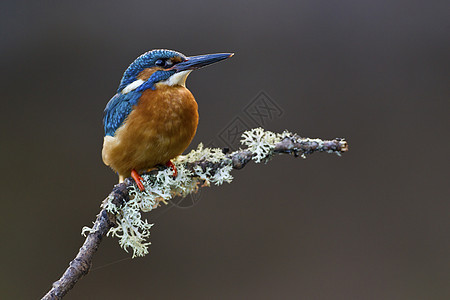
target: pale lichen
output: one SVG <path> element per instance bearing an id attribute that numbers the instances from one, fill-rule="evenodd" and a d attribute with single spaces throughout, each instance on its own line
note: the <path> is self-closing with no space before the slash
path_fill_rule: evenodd
<path id="1" fill-rule="evenodd" d="M 127 252 L 129 247 L 133 250 L 133 258 L 137 256 L 145 256 L 148 252 L 148 247 L 151 243 L 146 241 L 150 235 L 150 228 L 154 225 L 148 223 L 146 219 L 143 220 L 141 215 L 140 204 L 135 196 L 122 207 L 116 217 L 117 226 L 111 228 L 107 234 L 113 237 L 118 237 L 120 246 Z"/>
<path id="2" fill-rule="evenodd" d="M 222 161 L 222 160 L 226 158 L 226 156 L 220 148 L 204 148 L 203 144 L 201 143 L 200 143 L 197 148 L 185 155 L 181 155 L 177 157 L 174 161 L 178 162 L 179 163 L 186 163 L 204 160 L 209 161 L 213 163 L 217 163 Z"/>
<path id="3" fill-rule="evenodd" d="M 275 147 L 275 144 L 281 141 L 281 137 L 277 134 L 270 131 L 266 131 L 262 128 L 255 128 L 244 132 L 242 135 L 241 143 L 247 146 L 250 151 L 254 153 L 252 158 L 256 163 L 263 162 L 267 162 L 271 156 Z"/>
<path id="4" fill-rule="evenodd" d="M 150 231 L 153 224 L 142 218 L 142 213 L 151 211 L 159 206 L 161 202 L 165 204 L 171 199 L 177 196 L 185 197 L 190 194 L 197 192 L 199 185 L 208 186 L 212 183 L 218 185 L 231 182 L 233 178 L 230 173 L 233 168 L 231 159 L 218 148 L 205 148 L 200 143 L 197 148 L 185 155 L 180 156 L 172 160 L 178 170 L 178 174 L 174 179 L 172 170 L 168 168 L 160 170 L 152 175 L 142 175 L 145 191 L 142 192 L 133 185 L 128 190 L 130 198 L 122 207 L 117 207 L 109 198 L 104 204 L 105 209 L 116 216 L 117 226 L 110 229 L 108 235 L 120 238 L 119 245 L 128 252 L 128 248 L 133 249 L 133 257 L 146 255 L 148 251 Z M 261 127 L 244 132 L 241 142 L 253 153 L 254 162 L 267 161 L 271 156 L 276 143 L 280 141 L 291 133 L 276 134 L 269 131 L 264 131 Z M 201 166 L 197 164 L 189 169 L 186 167 L 193 162 L 207 162 Z M 93 230 L 85 226 L 82 233 L 88 233 Z"/>
<path id="5" fill-rule="evenodd" d="M 190 194 L 197 192 L 199 184 L 206 186 L 211 182 L 217 185 L 221 185 L 225 182 L 230 183 L 233 178 L 230 173 L 232 169 L 231 160 L 227 158 L 220 148 L 203 148 L 202 143 L 197 148 L 186 155 L 178 157 L 171 161 L 175 164 L 178 173 L 176 177 L 173 177 L 173 171 L 168 168 L 159 171 L 155 174 L 151 175 L 142 175 L 145 191 L 142 192 L 134 186 L 129 187 L 129 193 L 130 199 L 123 207 L 119 208 L 109 199 L 104 205 L 105 209 L 116 216 L 117 226 L 110 229 L 108 235 L 120 238 L 119 245 L 128 252 L 128 248 L 133 249 L 133 257 L 146 255 L 148 252 L 150 229 L 153 225 L 142 219 L 142 213 L 151 211 L 159 206 L 161 202 L 165 204 L 171 199 L 177 196 L 185 197 Z M 185 165 L 202 160 L 218 164 L 217 168 L 206 167 L 205 169 L 197 165 L 191 170 L 187 169 Z M 85 227 L 84 232 L 89 233 L 90 228 Z"/>

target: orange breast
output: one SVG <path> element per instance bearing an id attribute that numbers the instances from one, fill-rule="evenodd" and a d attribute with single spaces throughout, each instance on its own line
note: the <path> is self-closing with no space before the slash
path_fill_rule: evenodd
<path id="1" fill-rule="evenodd" d="M 139 172 L 153 167 L 159 164 L 164 164 L 171 159 L 181 154 L 188 146 L 194 137 L 198 123 L 198 110 L 196 100 L 187 88 L 180 86 L 161 86 L 154 90 L 148 90 L 144 91 L 139 101 L 124 123 L 116 132 L 114 137 L 105 136 L 102 153 L 103 161 L 123 177 L 130 177 L 131 169 L 135 169 Z"/>

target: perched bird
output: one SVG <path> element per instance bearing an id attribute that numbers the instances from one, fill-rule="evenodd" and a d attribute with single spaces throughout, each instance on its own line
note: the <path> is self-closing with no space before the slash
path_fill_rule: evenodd
<path id="1" fill-rule="evenodd" d="M 197 104 L 192 94 L 185 86 L 187 76 L 194 70 L 231 57 L 233 53 L 225 53 L 204 55 L 188 57 L 178 52 L 171 50 L 160 49 L 147 52 L 138 57 L 125 71 L 116 94 L 108 103 L 104 111 L 104 129 L 105 133 L 102 152 L 103 162 L 119 174 L 119 183 L 131 175 L 141 191 L 145 190 L 139 173 L 160 165 L 165 165 L 173 169 L 173 175 L 177 177 L 177 171 L 171 160 L 182 153 L 188 146 L 195 135 L 198 123 L 198 113 Z"/>

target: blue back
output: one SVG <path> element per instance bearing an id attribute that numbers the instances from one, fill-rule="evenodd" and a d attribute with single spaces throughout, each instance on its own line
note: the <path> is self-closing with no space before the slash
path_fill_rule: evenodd
<path id="1" fill-rule="evenodd" d="M 122 125 L 126 118 L 131 112 L 134 105 L 136 105 L 142 93 L 137 91 L 132 91 L 126 94 L 117 93 L 108 103 L 104 111 L 104 117 L 103 121 L 104 125 L 105 136 L 114 136 L 116 130 Z"/>

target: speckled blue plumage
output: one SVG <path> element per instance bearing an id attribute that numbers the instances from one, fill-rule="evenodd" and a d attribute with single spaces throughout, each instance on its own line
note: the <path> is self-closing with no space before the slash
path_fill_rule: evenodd
<path id="1" fill-rule="evenodd" d="M 121 126 L 126 118 L 131 112 L 134 105 L 136 105 L 142 93 L 143 92 L 133 91 L 126 94 L 117 93 L 108 103 L 104 111 L 104 117 L 103 121 L 104 125 L 105 136 L 114 136 L 115 131 Z"/>
<path id="2" fill-rule="evenodd" d="M 175 70 L 163 71 L 159 70 L 152 74 L 148 80 L 137 88 L 136 91 L 143 91 L 147 89 L 150 89 L 155 90 L 155 84 L 161 81 L 167 80 L 169 77 L 176 73 L 176 71 Z"/>

